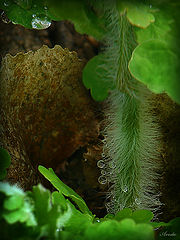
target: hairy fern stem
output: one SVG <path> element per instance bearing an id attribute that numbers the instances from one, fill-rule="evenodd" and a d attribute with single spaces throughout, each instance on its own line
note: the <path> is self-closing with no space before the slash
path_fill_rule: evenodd
<path id="1" fill-rule="evenodd" d="M 105 137 L 104 142 L 104 147 L 101 161 L 98 165 L 103 168 L 103 175 L 99 177 L 100 183 L 103 176 L 110 186 L 110 190 L 107 197 L 111 200 L 106 204 L 108 212 L 114 213 L 126 207 L 130 207 L 133 209 L 149 209 L 155 212 L 161 204 L 156 193 L 157 187 L 158 170 L 160 167 L 158 161 L 159 135 L 159 129 L 154 117 L 151 112 L 150 108 L 151 104 L 150 100 L 151 94 L 146 88 L 132 77 L 128 69 L 128 64 L 136 44 L 135 36 L 131 25 L 126 18 L 126 12 L 122 13 L 118 10 L 116 1 L 104 0 L 103 8 L 103 12 L 106 23 L 107 33 L 104 39 L 105 43 L 105 47 L 103 53 L 104 58 L 103 63 L 100 67 L 105 71 L 105 81 L 112 81 L 116 84 L 116 89 L 112 91 L 106 105 L 105 113 L 106 117 L 106 128 L 104 132 Z"/>
<path id="2" fill-rule="evenodd" d="M 103 160 L 105 164 L 104 169 L 105 175 L 109 184 L 111 185 L 108 197 L 111 201 L 106 204 L 108 212 L 116 213 L 117 211 L 129 206 L 134 209 L 148 209 L 156 211 L 160 205 L 158 198 L 156 182 L 158 178 L 158 171 L 160 167 L 158 162 L 159 132 L 158 126 L 149 109 L 150 103 L 148 97 L 152 94 L 148 93 L 138 99 L 135 97 L 125 93 L 122 93 L 118 90 L 114 90 L 111 94 L 107 102 L 107 106 L 105 111 L 106 115 L 106 128 L 104 132 L 105 136 L 103 154 Z"/>

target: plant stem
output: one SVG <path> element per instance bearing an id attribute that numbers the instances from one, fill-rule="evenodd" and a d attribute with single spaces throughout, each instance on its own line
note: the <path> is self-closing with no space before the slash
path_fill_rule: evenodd
<path id="1" fill-rule="evenodd" d="M 106 20 L 107 34 L 104 39 L 106 46 L 104 50 L 104 64 L 101 66 L 106 73 L 105 81 L 113 81 L 116 85 L 116 90 L 112 91 L 107 102 L 107 107 L 105 111 L 107 122 L 107 126 L 105 130 L 105 135 L 103 157 L 104 165 L 104 175 L 111 186 L 108 195 L 111 201 L 107 203 L 107 208 L 108 212 L 115 213 L 119 210 L 128 207 L 135 209 L 150 209 L 155 211 L 160 205 L 156 191 L 156 181 L 158 177 L 157 170 L 160 166 L 157 162 L 158 157 L 159 139 L 159 131 L 158 126 L 151 112 L 151 102 L 149 101 L 151 94 L 146 88 L 132 77 L 128 69 L 128 64 L 133 51 L 137 44 L 132 26 L 127 20 L 125 12 L 121 13 L 117 10 L 116 1 L 105 0 L 104 3 L 104 16 Z"/>

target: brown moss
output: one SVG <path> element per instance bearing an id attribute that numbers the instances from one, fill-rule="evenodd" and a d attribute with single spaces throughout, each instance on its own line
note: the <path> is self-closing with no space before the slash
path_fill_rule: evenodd
<path id="1" fill-rule="evenodd" d="M 13 156 L 13 150 L 19 148 L 18 155 L 12 158 L 12 164 L 8 172 L 8 178 L 13 182 L 19 181 L 22 186 L 29 184 L 26 178 L 31 179 L 29 171 L 26 167 L 28 165 L 35 174 L 36 170 L 39 164 L 56 169 L 64 160 L 72 155 L 77 149 L 86 145 L 92 140 L 98 136 L 99 132 L 98 122 L 95 117 L 93 109 L 93 102 L 90 98 L 88 92 L 83 86 L 81 82 L 81 78 L 82 70 L 85 64 L 84 61 L 78 59 L 77 54 L 66 49 L 64 51 L 59 45 L 50 50 L 46 45 L 35 52 L 19 53 L 13 57 L 8 54 L 2 61 L 0 92 L 1 92 L 1 121 L 2 128 L 1 135 L 2 139 L 1 143 Z M 22 151 L 25 152 L 25 160 L 22 159 Z M 15 175 L 18 168 L 18 180 Z M 24 161 L 25 167 L 20 165 Z"/>
<path id="2" fill-rule="evenodd" d="M 161 201 L 163 205 L 161 209 L 162 215 L 159 217 L 164 221 L 168 221 L 180 215 L 180 183 L 179 179 L 180 171 L 180 106 L 174 102 L 165 94 L 154 95 L 155 104 L 154 107 L 154 111 L 158 119 L 158 122 L 161 128 L 162 136 L 162 143 L 163 145 L 161 151 L 161 159 L 163 163 L 163 171 L 160 186 L 161 197 Z"/>

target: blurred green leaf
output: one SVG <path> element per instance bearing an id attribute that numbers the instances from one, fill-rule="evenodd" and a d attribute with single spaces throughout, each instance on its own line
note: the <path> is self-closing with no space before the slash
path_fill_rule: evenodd
<path id="1" fill-rule="evenodd" d="M 6 176 L 7 172 L 6 169 L 10 166 L 11 160 L 10 156 L 6 150 L 2 148 L 0 148 L 0 180 L 3 180 Z"/>
<path id="2" fill-rule="evenodd" d="M 76 31 L 77 31 L 82 34 L 86 34 L 91 35 L 98 39 L 101 39 L 105 32 L 103 27 L 103 23 L 101 19 L 97 17 L 93 11 L 92 12 L 90 1 L 88 6 L 88 1 L 80 0 L 67 0 L 69 1 L 63 0 L 60 1 L 56 0 L 48 0 L 47 3 L 48 8 L 51 15 L 52 17 L 53 15 L 53 20 L 68 20 L 73 22 L 75 26 Z"/>
<path id="3" fill-rule="evenodd" d="M 92 218 L 89 214 L 84 214 L 77 210 L 73 204 L 68 200 L 67 201 L 70 207 L 72 214 L 71 216 L 65 224 L 64 223 L 65 229 L 66 231 L 73 232 L 75 234 L 82 234 L 87 227 L 91 224 L 93 219 Z"/>
<path id="4" fill-rule="evenodd" d="M 89 225 L 85 232 L 85 239 L 88 240 L 97 240 L 101 239 L 106 240 L 112 239 L 110 240 L 122 240 L 120 239 L 127 240 L 153 240 L 154 238 L 153 228 L 148 224 L 137 224 L 131 219 L 123 219 L 123 220 L 119 222 L 114 220 L 109 220 L 92 225 Z"/>
<path id="5" fill-rule="evenodd" d="M 170 40 L 171 34 L 171 28 L 172 24 L 174 21 L 173 16 L 168 14 L 167 13 L 162 11 L 158 11 L 158 12 L 153 13 L 155 17 L 155 21 L 152 23 L 146 28 L 145 29 L 135 28 L 135 30 L 137 38 L 137 42 L 140 44 L 144 42 L 145 41 L 152 40 L 152 39 L 164 41 L 166 42 Z"/>
<path id="6" fill-rule="evenodd" d="M 148 210 L 144 210 L 140 209 L 142 210 L 137 210 L 132 213 L 132 217 L 136 223 L 146 223 L 150 222 L 153 218 L 154 216 L 152 212 Z"/>
<path id="7" fill-rule="evenodd" d="M 132 210 L 130 208 L 126 208 L 122 210 L 117 213 L 114 218 L 115 219 L 118 221 L 120 221 L 126 218 L 132 218 Z"/>
<path id="8" fill-rule="evenodd" d="M 120 12 L 124 12 L 126 10 L 128 19 L 131 24 L 141 28 L 145 28 L 149 26 L 151 23 L 155 21 L 155 18 L 151 11 L 153 11 L 152 10 L 149 5 L 137 1 L 133 3 L 133 1 L 129 2 L 129 1 L 124 2 L 120 0 L 118 0 L 118 8 Z"/>
<path id="9" fill-rule="evenodd" d="M 27 198 L 25 192 L 24 194 L 23 190 L 16 186 L 12 186 L 8 183 L 1 183 L 0 181 L 0 193 L 4 194 L 4 202 L 3 204 L 4 208 L 1 213 L 4 218 L 8 223 L 12 224 L 16 222 L 23 222 L 28 226 L 36 226 L 36 221 L 33 212 L 33 205 L 34 204 L 30 203 L 30 199 Z"/>
<path id="10" fill-rule="evenodd" d="M 49 212 L 51 208 L 50 201 L 50 191 L 44 188 L 42 185 L 38 184 L 38 186 L 34 186 L 33 188 L 32 195 L 33 200 L 34 198 L 35 215 L 39 225 L 44 225 L 46 223 L 48 215 L 48 211 Z"/>
<path id="11" fill-rule="evenodd" d="M 23 205 L 24 201 L 23 197 L 20 195 L 16 195 L 12 196 L 8 198 L 4 201 L 4 208 L 8 210 L 14 210 L 19 208 Z"/>
<path id="12" fill-rule="evenodd" d="M 144 42 L 137 47 L 134 51 L 131 59 L 129 63 L 129 68 L 131 73 L 133 77 L 145 84 L 149 89 L 155 93 L 161 93 L 166 92 L 175 102 L 180 103 L 180 87 L 178 75 L 179 70 L 178 69 L 178 58 L 173 51 L 171 51 L 165 42 L 158 40 L 150 40 Z"/>
<path id="13" fill-rule="evenodd" d="M 99 55 L 94 57 L 89 61 L 88 62 L 83 70 L 83 83 L 87 89 L 90 89 L 93 99 L 97 101 L 102 101 L 106 99 L 108 95 L 109 91 L 115 89 L 115 85 L 113 82 L 105 81 L 106 77 L 105 75 L 106 73 L 103 68 L 103 60 L 104 56 L 103 54 L 99 54 Z"/>
<path id="14" fill-rule="evenodd" d="M 62 193 L 60 192 L 55 191 L 55 192 L 52 193 L 52 203 L 58 205 L 60 205 L 63 211 L 66 211 L 67 209 L 67 202 Z"/>

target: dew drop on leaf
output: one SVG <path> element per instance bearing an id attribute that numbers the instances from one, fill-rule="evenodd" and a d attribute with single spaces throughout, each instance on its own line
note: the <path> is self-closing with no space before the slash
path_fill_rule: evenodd
<path id="1" fill-rule="evenodd" d="M 109 161 L 109 166 L 112 170 L 113 169 L 117 166 L 116 165 L 115 163 L 111 161 L 110 163 Z"/>
<path id="2" fill-rule="evenodd" d="M 103 168 L 105 165 L 104 161 L 103 160 L 99 160 L 97 163 L 97 165 L 99 168 Z"/>
<path id="3" fill-rule="evenodd" d="M 31 21 L 32 25 L 32 28 L 37 29 L 44 29 L 48 28 L 51 24 L 51 21 L 44 15 L 39 15 L 33 14 L 32 17 L 32 23 Z"/>
<path id="4" fill-rule="evenodd" d="M 1 13 L 1 18 L 3 22 L 7 24 L 11 22 L 7 16 L 4 11 Z"/>
<path id="5" fill-rule="evenodd" d="M 141 202 L 140 199 L 136 198 L 135 201 L 137 205 L 140 205 Z"/>
<path id="6" fill-rule="evenodd" d="M 106 171 L 105 170 L 101 170 L 101 175 L 106 175 Z"/>
<path id="7" fill-rule="evenodd" d="M 5 0 L 3 4 L 4 4 L 5 7 L 8 7 L 10 3 L 9 2 L 8 0 Z"/>
<path id="8" fill-rule="evenodd" d="M 102 184 L 106 184 L 107 182 L 107 178 L 105 176 L 101 175 L 98 179 L 99 183 Z"/>
<path id="9" fill-rule="evenodd" d="M 128 187 L 126 185 L 122 190 L 124 193 L 128 192 Z"/>

